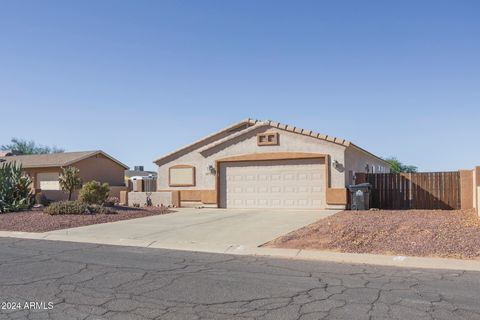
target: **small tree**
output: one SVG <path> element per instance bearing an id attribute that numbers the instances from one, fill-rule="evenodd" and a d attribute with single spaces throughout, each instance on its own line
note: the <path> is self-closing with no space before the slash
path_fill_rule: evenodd
<path id="1" fill-rule="evenodd" d="M 64 192 L 68 194 L 68 200 L 70 201 L 72 195 L 74 191 L 82 187 L 82 182 L 78 172 L 80 172 L 78 168 L 72 167 L 71 166 L 66 168 L 62 168 L 62 172 L 58 180 L 61 188 Z"/>
<path id="2" fill-rule="evenodd" d="M 91 181 L 86 183 L 85 183 L 80 191 L 79 197 L 79 201 L 84 203 L 91 204 L 103 205 L 107 199 L 110 191 L 109 184 L 107 183 L 100 184 L 99 182 L 95 181 Z"/>
<path id="3" fill-rule="evenodd" d="M 390 157 L 385 159 L 391 166 L 391 172 L 394 173 L 415 173 L 419 170 L 416 166 L 410 165 L 405 165 L 401 162 L 395 157 Z"/>
<path id="4" fill-rule="evenodd" d="M 11 212 L 23 210 L 30 208 L 33 204 L 33 196 L 31 186 L 32 182 L 29 176 L 23 173 L 21 165 L 14 162 L 0 164 L 0 213 Z"/>

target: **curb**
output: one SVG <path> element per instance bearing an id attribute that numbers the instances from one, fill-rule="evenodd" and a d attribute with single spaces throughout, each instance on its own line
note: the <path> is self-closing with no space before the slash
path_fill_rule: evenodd
<path id="1" fill-rule="evenodd" d="M 480 271 L 480 260 L 466 260 L 446 258 L 395 256 L 371 254 L 346 253 L 327 251 L 296 249 L 253 247 L 238 245 L 224 245 L 201 243 L 159 243 L 155 241 L 147 241 L 121 238 L 117 239 L 84 238 L 65 235 L 57 235 L 45 233 L 11 232 L 13 231 L 0 231 L 0 237 L 4 237 L 24 239 L 42 240 L 76 242 L 124 246 L 131 246 L 156 249 L 161 249 L 220 254 L 245 255 L 290 259 L 309 261 L 317 261 L 337 263 L 358 264 L 410 268 L 453 270 L 470 271 Z"/>

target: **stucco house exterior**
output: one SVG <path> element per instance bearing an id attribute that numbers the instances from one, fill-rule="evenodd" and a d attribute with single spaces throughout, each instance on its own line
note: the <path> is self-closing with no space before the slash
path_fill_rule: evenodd
<path id="1" fill-rule="evenodd" d="M 68 197 L 60 188 L 58 181 L 59 176 L 63 167 L 73 166 L 79 169 L 82 181 L 86 182 L 94 180 L 102 183 L 107 182 L 110 186 L 112 196 L 119 196 L 119 191 L 125 189 L 124 173 L 128 166 L 127 166 L 101 150 L 95 151 L 69 152 L 49 154 L 31 155 L 13 155 L 0 157 L 0 162 L 14 162 L 21 163 L 24 171 L 32 178 L 32 186 L 36 192 L 42 192 L 49 200 L 63 200 Z M 73 195 L 76 197 L 77 193 Z"/>
<path id="2" fill-rule="evenodd" d="M 345 208 L 347 204 L 347 191 L 346 186 L 353 183 L 357 172 L 390 172 L 390 165 L 382 159 L 346 140 L 275 122 L 246 119 L 158 159 L 154 161 L 158 166 L 157 191 L 178 191 L 181 205 L 189 203 L 200 203 L 226 208 L 287 208 L 306 209 Z"/>

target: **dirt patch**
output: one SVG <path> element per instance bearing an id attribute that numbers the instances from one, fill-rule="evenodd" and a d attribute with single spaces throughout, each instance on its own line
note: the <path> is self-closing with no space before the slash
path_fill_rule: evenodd
<path id="1" fill-rule="evenodd" d="M 97 224 L 138 218 L 157 215 L 167 214 L 173 212 L 172 210 L 156 208 L 147 208 L 115 207 L 117 214 L 101 214 L 67 215 L 52 215 L 46 214 L 40 209 L 35 209 L 28 211 L 0 214 L 0 231 L 44 232 L 49 231 Z"/>
<path id="2" fill-rule="evenodd" d="M 366 253 L 413 256 L 428 256 L 476 259 L 480 258 L 480 221 L 473 210 L 457 210 L 453 211 L 429 210 L 382 211 L 344 211 L 334 215 L 269 242 L 265 246 L 283 248 L 314 249 L 354 253 Z"/>

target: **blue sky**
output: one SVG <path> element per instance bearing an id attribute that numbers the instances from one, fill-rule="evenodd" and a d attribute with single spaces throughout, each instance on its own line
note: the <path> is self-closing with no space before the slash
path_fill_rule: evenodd
<path id="1" fill-rule="evenodd" d="M 62 147 L 69 151 L 102 149 L 129 165 L 141 164 L 154 169 L 153 159 L 247 117 L 273 120 L 348 139 L 380 156 L 394 156 L 423 170 L 453 170 L 480 165 L 480 149 L 477 142 L 480 135 L 480 1 L 208 1 L 11 1 L 0 1 L 0 144 L 8 143 L 11 137 L 33 139 L 42 144 Z"/>

